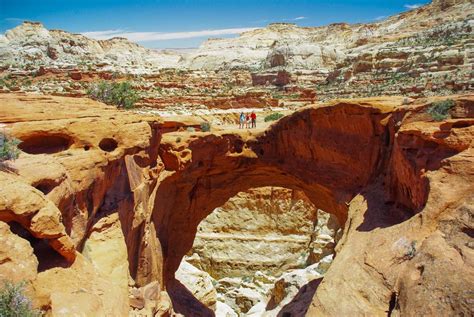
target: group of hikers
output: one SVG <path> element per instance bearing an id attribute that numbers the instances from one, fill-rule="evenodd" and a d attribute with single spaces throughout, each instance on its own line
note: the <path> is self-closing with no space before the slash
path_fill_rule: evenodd
<path id="1" fill-rule="evenodd" d="M 241 112 L 239 119 L 239 129 L 250 128 L 256 128 L 256 119 L 257 117 L 254 111 L 252 111 L 251 114 L 244 114 L 244 112 Z"/>

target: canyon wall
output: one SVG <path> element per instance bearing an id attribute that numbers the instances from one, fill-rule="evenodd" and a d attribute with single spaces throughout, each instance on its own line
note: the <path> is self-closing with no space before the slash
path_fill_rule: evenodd
<path id="1" fill-rule="evenodd" d="M 0 92 L 30 92 L 78 97 L 87 96 L 89 89 L 99 81 L 114 82 L 128 81 L 141 94 L 137 106 L 144 107 L 143 111 L 164 116 L 177 115 L 194 115 L 221 124 L 221 120 L 206 115 L 233 113 L 255 109 L 273 110 L 278 109 L 289 110 L 312 104 L 317 100 L 326 101 L 338 98 L 354 98 L 393 95 L 416 98 L 467 93 L 473 89 L 472 71 L 474 63 L 472 40 L 474 6 L 470 0 L 451 1 L 438 1 L 371 23 L 348 24 L 337 23 L 319 27 L 302 27 L 288 23 L 276 23 L 244 33 L 235 38 L 210 39 L 194 50 L 184 52 L 151 50 L 122 38 L 95 40 L 82 35 L 58 30 L 49 30 L 39 23 L 26 22 L 0 35 Z"/>
<path id="2" fill-rule="evenodd" d="M 239 193 L 223 205 L 215 210 L 199 225 L 192 249 L 189 254 L 195 253 L 199 258 L 199 268 L 207 272 L 214 278 L 253 276 L 256 271 L 263 271 L 266 275 L 279 276 L 283 272 L 291 268 L 306 266 L 309 254 L 309 247 L 314 230 L 317 223 L 317 211 L 302 192 L 281 188 L 265 187 Z"/>
<path id="3" fill-rule="evenodd" d="M 175 277 L 187 287 L 206 307 L 211 307 L 210 303 L 216 303 L 216 314 L 260 315 L 275 316 L 296 296 L 300 288 L 309 282 L 322 277 L 332 261 L 335 245 L 340 229 L 336 219 L 331 215 L 315 208 L 302 192 L 278 187 L 261 187 L 238 193 L 222 206 L 216 209 L 200 223 L 192 249 L 181 263 Z M 296 313 L 294 309 L 284 311 Z M 189 270 L 191 264 L 196 268 Z M 299 307 L 305 306 L 299 303 Z"/>

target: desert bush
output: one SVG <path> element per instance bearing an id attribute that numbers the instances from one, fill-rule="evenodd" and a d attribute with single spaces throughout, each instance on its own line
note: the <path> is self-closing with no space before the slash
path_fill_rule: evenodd
<path id="1" fill-rule="evenodd" d="M 274 121 L 279 119 L 283 117 L 284 115 L 280 113 L 273 113 L 269 115 L 264 118 L 264 120 L 265 122 Z"/>
<path id="2" fill-rule="evenodd" d="M 20 142 L 20 141 L 14 138 L 10 138 L 5 134 L 1 132 L 0 133 L 0 162 L 6 161 L 9 160 L 14 160 L 18 158 L 20 152 L 17 146 Z"/>
<path id="3" fill-rule="evenodd" d="M 435 121 L 440 121 L 444 120 L 448 117 L 449 113 L 449 111 L 454 105 L 455 107 L 455 101 L 451 99 L 446 99 L 446 100 L 434 102 L 432 104 L 427 110 L 427 111 Z"/>
<path id="4" fill-rule="evenodd" d="M 37 317 L 41 316 L 41 312 L 32 308 L 31 300 L 24 295 L 24 283 L 20 283 L 16 284 L 9 281 L 6 281 L 0 291 L 0 316 L 5 317 Z"/>
<path id="5" fill-rule="evenodd" d="M 140 98 L 138 91 L 135 90 L 129 82 L 113 83 L 109 83 L 104 81 L 94 85 L 87 90 L 87 93 L 92 99 L 100 101 L 110 105 L 114 105 L 119 108 L 123 108 L 128 109 L 133 108 L 135 104 Z"/>
<path id="6" fill-rule="evenodd" d="M 211 129 L 211 124 L 208 122 L 202 122 L 200 125 L 201 131 L 205 132 L 209 132 Z"/>

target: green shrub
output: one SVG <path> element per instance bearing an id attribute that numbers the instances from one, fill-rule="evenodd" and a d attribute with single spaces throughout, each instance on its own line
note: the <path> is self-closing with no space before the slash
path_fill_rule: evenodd
<path id="1" fill-rule="evenodd" d="M 24 283 L 15 284 L 9 281 L 6 281 L 3 287 L 0 291 L 0 316 L 5 317 L 37 317 L 42 316 L 40 312 L 32 308 L 31 300 L 23 294 L 24 288 Z"/>
<path id="2" fill-rule="evenodd" d="M 100 101 L 110 105 L 114 105 L 119 108 L 123 108 L 128 109 L 133 108 L 135 104 L 140 98 L 139 94 L 132 86 L 129 82 L 114 83 L 102 82 L 101 83 L 94 85 L 87 90 L 87 93 L 92 99 Z"/>
<path id="3" fill-rule="evenodd" d="M 283 117 L 284 115 L 280 113 L 273 113 L 269 115 L 264 118 L 264 120 L 265 122 L 274 121 L 279 119 Z"/>
<path id="4" fill-rule="evenodd" d="M 6 161 L 9 160 L 14 160 L 18 158 L 20 152 L 17 146 L 20 142 L 20 141 L 14 138 L 10 138 L 6 135 L 5 134 L 0 132 L 0 162 Z"/>
<path id="5" fill-rule="evenodd" d="M 432 104 L 427 110 L 427 111 L 435 121 L 440 121 L 444 120 L 448 118 L 449 112 L 450 109 L 455 106 L 455 101 L 454 101 L 450 99 L 446 99 L 446 100 L 434 102 Z"/>
<path id="6" fill-rule="evenodd" d="M 205 132 L 209 132 L 211 130 L 211 126 L 209 122 L 202 122 L 200 125 L 201 131 Z"/>

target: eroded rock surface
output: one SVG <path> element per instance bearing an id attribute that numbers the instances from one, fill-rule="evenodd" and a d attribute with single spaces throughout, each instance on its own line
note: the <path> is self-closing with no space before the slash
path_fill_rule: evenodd
<path id="1" fill-rule="evenodd" d="M 455 98 L 455 105 L 449 114 L 453 117 L 445 122 L 433 122 L 425 110 L 436 100 L 422 100 L 405 106 L 402 98 L 354 100 L 343 100 L 325 106 L 304 109 L 278 122 L 263 134 L 257 135 L 221 133 L 201 135 L 182 139 L 179 145 L 174 142 L 178 133 L 163 137 L 160 155 L 166 169 L 157 188 L 156 200 L 167 204 L 155 205 L 154 221 L 158 224 L 158 234 L 163 247 L 165 262 L 165 277 L 176 269 L 183 255 L 190 249 L 199 223 L 209 213 L 237 191 L 253 186 L 278 185 L 303 190 L 315 206 L 335 214 L 341 223 L 345 223 L 345 234 L 342 238 L 335 260 L 317 291 L 309 313 L 344 314 L 348 313 L 373 314 L 387 313 L 393 292 L 398 293 L 397 274 L 401 274 L 406 259 L 411 252 L 412 231 L 416 241 L 423 241 L 427 234 L 434 234 L 440 215 L 446 207 L 439 197 L 430 205 L 437 185 L 431 185 L 430 178 L 437 176 L 454 184 L 471 174 L 470 168 L 464 165 L 469 161 L 472 142 L 468 137 L 472 128 L 472 96 Z M 447 186 L 434 177 L 433 182 L 446 189 L 449 194 L 442 199 L 465 200 L 473 183 L 464 181 L 462 186 Z M 454 310 L 465 311 L 466 297 L 460 296 Z M 453 308 L 440 303 L 433 311 L 444 312 Z M 471 289 L 473 284 L 459 279 L 456 284 Z M 359 199 L 363 199 L 362 203 L 353 216 L 352 210 Z M 445 175 L 445 168 L 456 171 L 452 176 Z M 337 296 L 331 289 L 342 290 Z M 363 284 L 370 280 L 370 288 Z M 358 300 L 357 295 L 369 299 Z M 424 221 L 420 228 L 420 216 Z M 340 294 L 345 294 L 341 301 Z"/>
<path id="2" fill-rule="evenodd" d="M 173 278 L 184 255 L 190 251 L 200 222 L 216 208 L 238 193 L 254 187 L 277 186 L 302 191 L 315 206 L 334 215 L 345 229 L 338 243 L 334 260 L 320 284 L 307 286 L 282 308 L 314 315 L 382 315 L 389 314 L 470 315 L 469 293 L 473 291 L 472 240 L 473 146 L 473 95 L 451 97 L 454 103 L 443 121 L 434 121 L 426 110 L 441 98 L 407 101 L 400 97 L 342 100 L 305 108 L 281 119 L 266 130 L 224 130 L 211 133 L 186 131 L 186 125 L 122 111 L 86 99 L 4 94 L 0 94 L 2 109 L 0 115 L 6 132 L 22 141 L 20 158 L 1 171 L 1 197 L 0 220 L 11 225 L 2 229 L 7 241 L 14 241 L 28 254 L 33 253 L 38 261 L 28 262 L 30 284 L 36 305 L 54 315 L 97 312 L 114 315 L 128 314 L 133 299 L 136 311 L 172 313 L 182 311 L 173 297 L 181 286 Z M 262 310 L 249 290 L 240 290 L 249 294 L 235 297 L 235 303 L 251 314 Z M 2 250 L 1 275 L 10 274 L 11 262 L 23 261 L 17 250 Z M 110 239 L 118 246 L 109 259 L 94 251 L 110 247 L 101 239 Z M 192 308 L 205 315 L 213 312 L 198 301 Z M 284 293 L 275 289 L 275 302 L 285 303 Z M 130 280 L 125 290 L 125 248 Z M 310 305 L 307 300 L 315 292 Z"/>

